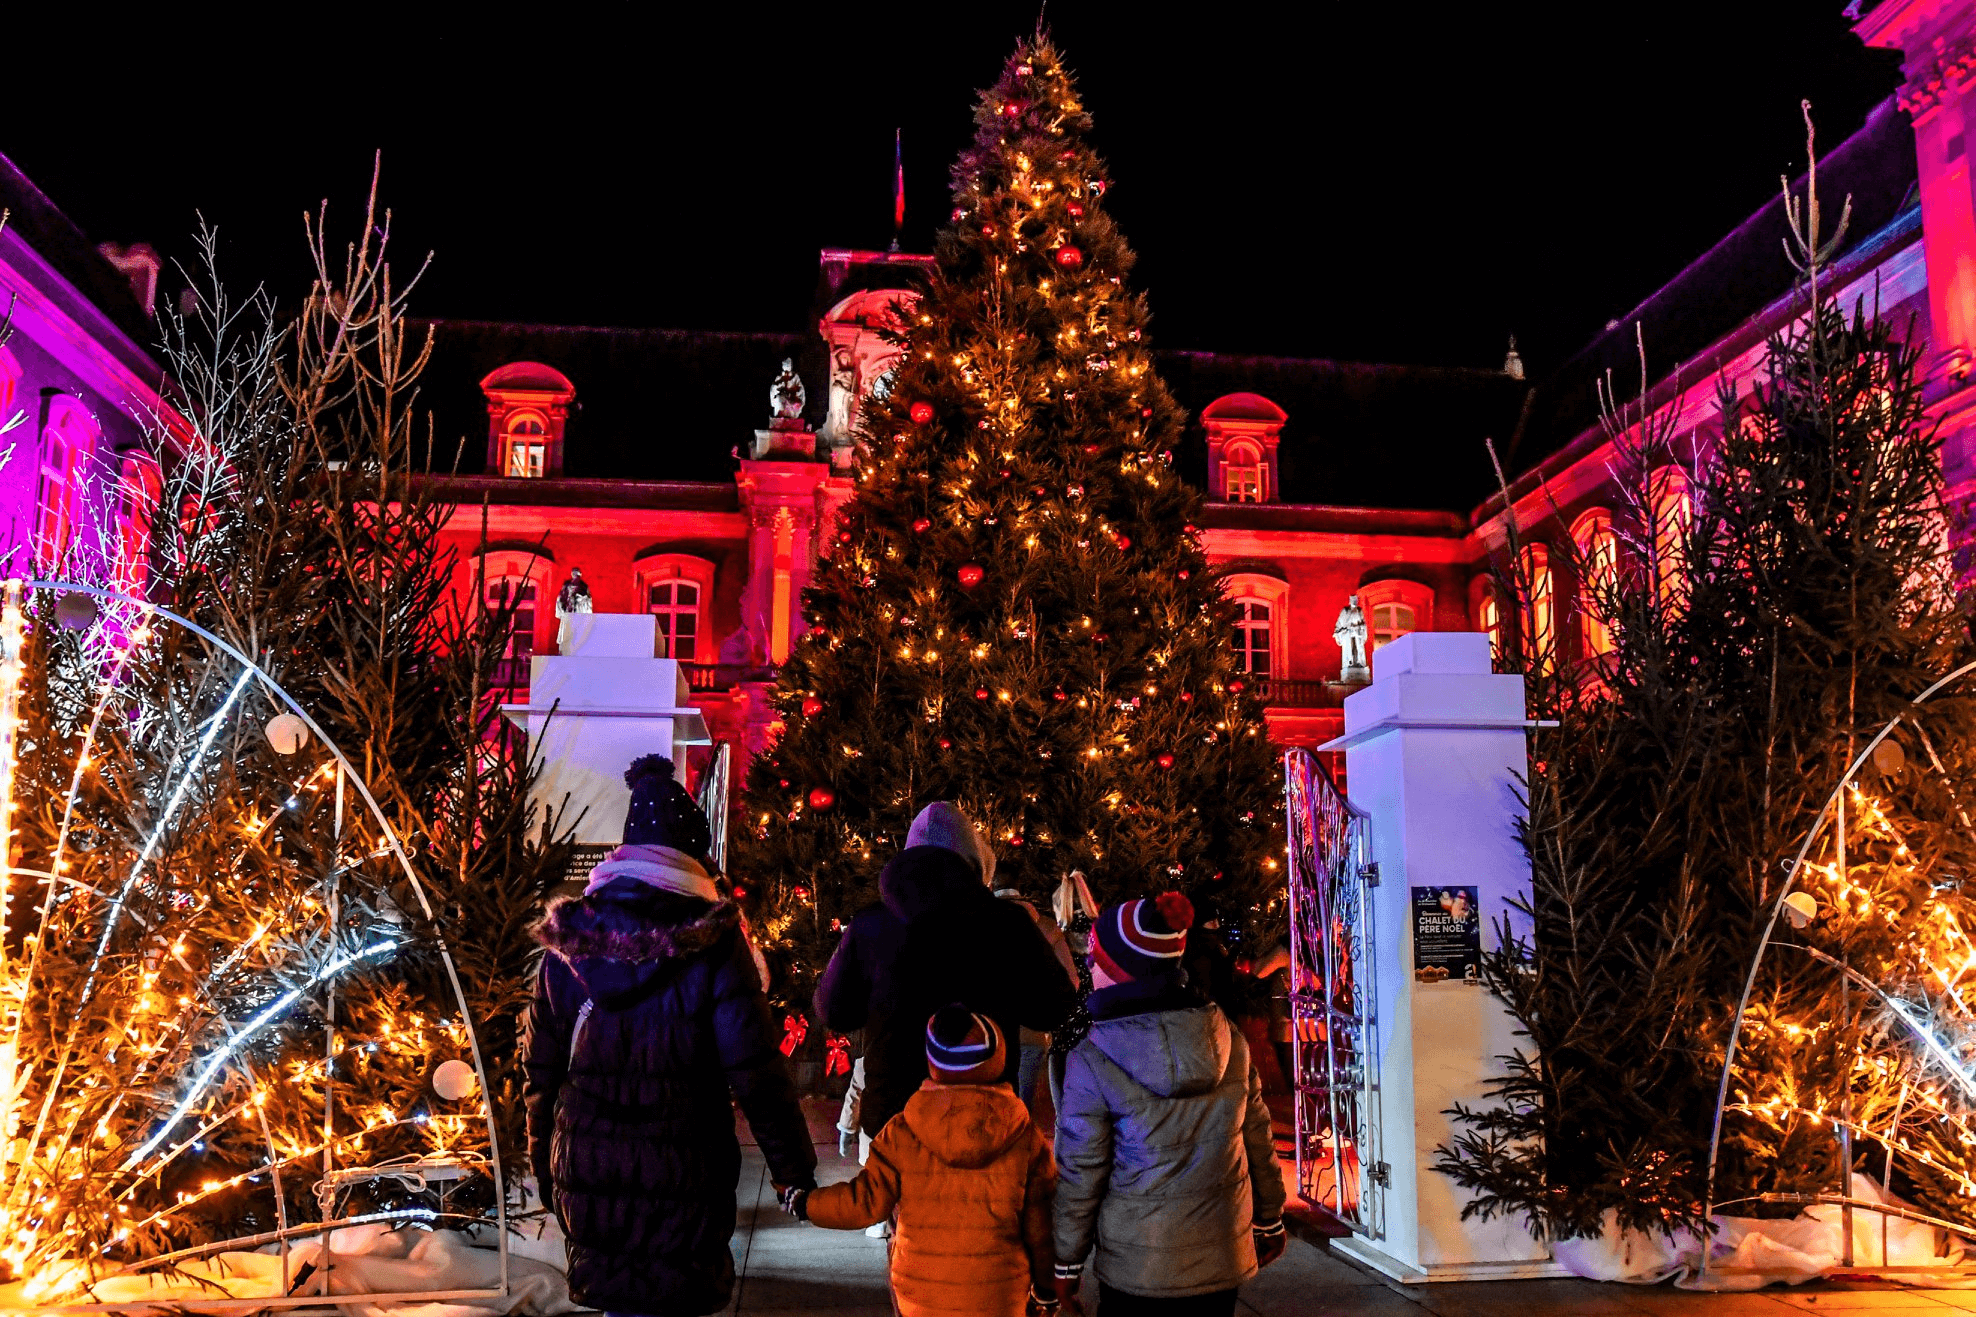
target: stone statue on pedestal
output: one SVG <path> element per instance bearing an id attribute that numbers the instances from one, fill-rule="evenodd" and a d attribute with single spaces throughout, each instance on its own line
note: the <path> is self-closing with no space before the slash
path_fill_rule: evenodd
<path id="1" fill-rule="evenodd" d="M 792 359 L 783 359 L 780 372 L 772 384 L 770 394 L 772 425 L 778 428 L 800 427 L 802 413 L 806 404 L 806 389 L 799 375 L 794 371 Z"/>
<path id="2" fill-rule="evenodd" d="M 568 655 L 571 639 L 571 625 L 569 618 L 576 614 L 589 614 L 593 612 L 592 596 L 579 568 L 572 568 L 570 575 L 559 592 L 555 602 L 555 613 L 558 620 L 557 646 L 559 654 Z"/>
<path id="3" fill-rule="evenodd" d="M 1352 595 L 1338 616 L 1333 634 L 1342 651 L 1343 659 L 1340 682 L 1350 684 L 1363 684 L 1370 681 L 1371 675 L 1368 663 L 1368 626 L 1356 595 Z"/>

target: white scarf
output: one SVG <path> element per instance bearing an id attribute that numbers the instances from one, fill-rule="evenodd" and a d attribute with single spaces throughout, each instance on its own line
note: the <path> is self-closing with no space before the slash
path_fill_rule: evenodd
<path id="1" fill-rule="evenodd" d="M 701 862 L 682 851 L 660 845 L 622 845 L 591 871 L 585 889 L 586 897 L 618 877 L 629 877 L 659 889 L 716 903 L 720 898 L 714 883 Z"/>

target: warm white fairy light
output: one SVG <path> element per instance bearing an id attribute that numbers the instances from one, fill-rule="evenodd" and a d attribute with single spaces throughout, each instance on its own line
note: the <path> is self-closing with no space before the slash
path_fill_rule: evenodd
<path id="1" fill-rule="evenodd" d="M 23 666 L 25 624 L 21 604 L 22 580 L 13 577 L 4 584 L 4 601 L 0 603 L 0 966 L 6 962 L 6 936 L 12 899 L 13 872 L 12 868 L 14 803 L 19 715 L 19 697 Z"/>

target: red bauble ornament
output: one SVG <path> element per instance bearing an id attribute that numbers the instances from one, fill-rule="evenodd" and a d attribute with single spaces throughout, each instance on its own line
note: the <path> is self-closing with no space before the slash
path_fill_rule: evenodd
<path id="1" fill-rule="evenodd" d="M 1058 264 L 1067 269 L 1074 269 L 1082 264 L 1084 257 L 1080 249 L 1074 245 L 1067 244 L 1057 250 L 1055 258 Z"/>
<path id="2" fill-rule="evenodd" d="M 922 400 L 914 402 L 909 409 L 911 420 L 916 424 L 925 424 L 933 418 L 934 409 L 930 403 Z"/>
<path id="3" fill-rule="evenodd" d="M 984 579 L 985 573 L 983 568 L 974 564 L 967 564 L 958 569 L 957 577 L 962 587 L 972 589 Z"/>
<path id="4" fill-rule="evenodd" d="M 1094 456 L 1098 454 L 1100 450 L 1100 446 L 1094 443 L 1085 445 L 1083 451 L 1088 456 Z"/>
<path id="5" fill-rule="evenodd" d="M 1053 698 L 1059 702 L 1067 700 L 1067 693 L 1060 689 L 1053 692 Z"/>
<path id="6" fill-rule="evenodd" d="M 981 231 L 984 236 L 993 237 L 996 233 L 996 226 L 992 223 L 982 225 Z"/>
<path id="7" fill-rule="evenodd" d="M 811 808 L 818 811 L 824 811 L 829 809 L 834 805 L 836 798 L 833 791 L 825 787 L 815 787 L 808 794 L 808 802 Z"/>
<path id="8" fill-rule="evenodd" d="M 1015 847 L 1019 847 L 1023 845 L 1025 840 L 1019 834 L 1008 838 L 1008 845 Z"/>
<path id="9" fill-rule="evenodd" d="M 1130 548 L 1132 542 L 1129 536 L 1122 533 L 1114 537 L 1115 543 L 1120 550 L 1125 550 Z"/>
<path id="10" fill-rule="evenodd" d="M 916 534 L 924 534 L 932 525 L 931 520 L 923 517 L 917 518 L 911 523 L 911 530 Z"/>
<path id="11" fill-rule="evenodd" d="M 952 211 L 951 218 L 956 223 L 964 219 L 966 215 L 966 210 L 957 207 Z"/>
<path id="12" fill-rule="evenodd" d="M 820 625 L 813 625 L 810 629 L 810 634 L 814 637 L 824 637 L 827 633 L 827 628 L 819 624 Z"/>
<path id="13" fill-rule="evenodd" d="M 849 543 L 852 539 L 852 534 L 847 530 L 843 530 L 839 532 L 837 539 L 842 543 Z"/>
<path id="14" fill-rule="evenodd" d="M 1081 218 L 1085 212 L 1083 207 L 1080 202 L 1073 201 L 1068 204 L 1067 209 L 1068 213 L 1074 218 Z"/>
<path id="15" fill-rule="evenodd" d="M 1170 753 L 1162 753 L 1156 757 L 1156 762 L 1161 769 L 1171 769 L 1175 763 L 1175 756 Z"/>
<path id="16" fill-rule="evenodd" d="M 938 744 L 943 751 L 951 748 L 951 741 L 946 738 L 940 738 Z"/>
<path id="17" fill-rule="evenodd" d="M 799 901 L 807 902 L 811 897 L 812 894 L 809 888 L 802 886 L 797 886 L 792 889 L 792 896 Z"/>
<path id="18" fill-rule="evenodd" d="M 1245 689 L 1245 683 L 1239 680 L 1229 682 L 1228 687 L 1229 691 L 1233 693 L 1239 693 Z"/>
<path id="19" fill-rule="evenodd" d="M 985 701 L 989 698 L 990 692 L 984 687 L 978 687 L 974 693 L 975 698 L 981 701 Z"/>
<path id="20" fill-rule="evenodd" d="M 789 779 L 780 779 L 779 783 L 781 787 L 787 789 L 790 785 Z"/>
<path id="21" fill-rule="evenodd" d="M 1187 569 L 1180 569 L 1177 574 L 1179 579 L 1184 581 L 1190 578 L 1190 571 Z"/>
<path id="22" fill-rule="evenodd" d="M 1183 703 L 1187 703 L 1191 702 L 1193 695 L 1190 691 L 1182 691 L 1178 697 Z"/>
<path id="23" fill-rule="evenodd" d="M 804 717 L 813 718 L 823 711 L 825 705 L 819 698 L 812 696 L 804 698 L 801 704 L 801 711 Z"/>
<path id="24" fill-rule="evenodd" d="M 748 894 L 746 888 L 738 885 L 734 887 L 734 895 L 737 900 L 745 900 Z"/>
<path id="25" fill-rule="evenodd" d="M 1148 407 L 1143 407 L 1141 412 L 1142 418 L 1150 418 L 1153 414 L 1153 408 L 1146 406 Z"/>

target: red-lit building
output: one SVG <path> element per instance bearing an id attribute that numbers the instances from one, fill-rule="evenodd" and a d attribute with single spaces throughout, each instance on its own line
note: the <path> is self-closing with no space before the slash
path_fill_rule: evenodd
<path id="1" fill-rule="evenodd" d="M 666 653 L 691 665 L 691 685 L 716 736 L 759 747 L 770 719 L 761 694 L 788 646 L 804 586 L 849 486 L 850 439 L 862 397 L 883 383 L 893 350 L 880 332 L 926 258 L 893 253 L 824 251 L 814 322 L 791 332 L 745 333 L 600 329 L 440 321 L 424 397 L 437 408 L 440 433 L 466 436 L 465 473 L 444 482 L 461 507 L 449 531 L 461 553 L 460 590 L 519 595 L 526 601 L 512 648 L 518 659 L 554 645 L 553 596 L 573 568 L 582 570 L 599 611 L 654 611 Z M 1453 369 L 1169 351 L 1155 354 L 1164 378 L 1193 417 L 1180 456 L 1182 470 L 1209 492 L 1202 536 L 1242 614 L 1231 643 L 1265 681 L 1272 732 L 1285 744 L 1313 744 L 1339 732 L 1345 686 L 1333 626 L 1346 600 L 1356 595 L 1377 645 L 1412 629 L 1499 629 L 1484 582 L 1504 543 L 1504 504 L 1484 440 L 1502 453 L 1519 524 L 1537 536 L 1616 553 L 1610 450 L 1596 404 L 1600 380 L 1637 381 L 1640 340 L 1657 370 L 1649 401 L 1680 408 L 1678 451 L 1707 445 L 1719 379 L 1746 382 L 1760 362 L 1765 338 L 1795 315 L 1782 200 L 1772 200 L 1545 380 L 1526 380 L 1513 354 L 1499 368 Z M 1819 186 L 1829 216 L 1850 196 L 1853 216 L 1832 271 L 1844 301 L 1867 295 L 1929 337 L 1950 489 L 1960 504 L 1976 495 L 1976 400 L 1968 376 L 1976 341 L 1976 200 L 1965 145 L 1967 79 L 1976 63 L 1976 0 L 1886 0 L 1857 20 L 1863 40 L 1908 51 L 1908 86 L 1820 163 Z M 1538 595 L 1530 625 L 1566 662 L 1604 643 L 1540 548 L 1530 551 Z M 767 389 L 787 359 L 810 387 L 802 429 L 769 427 Z M 1655 482 L 1655 518 L 1665 527 L 1682 515 L 1686 479 L 1677 465 Z"/>

